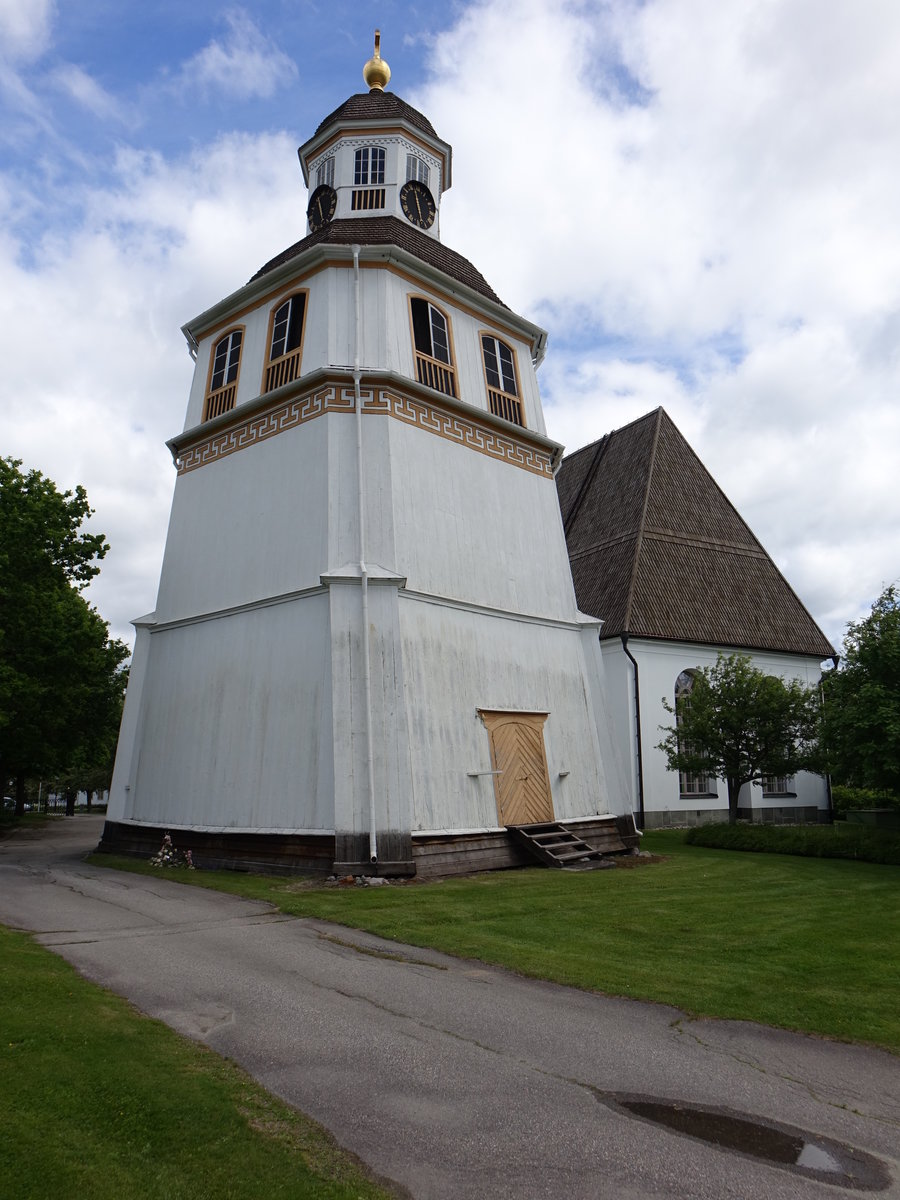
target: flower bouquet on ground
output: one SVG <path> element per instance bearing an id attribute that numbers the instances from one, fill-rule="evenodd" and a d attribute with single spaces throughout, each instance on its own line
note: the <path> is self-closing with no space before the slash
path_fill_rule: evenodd
<path id="1" fill-rule="evenodd" d="M 195 869 L 192 859 L 192 853 L 190 849 L 183 851 L 177 849 L 173 844 L 170 833 L 166 833 L 159 851 L 150 858 L 151 865 L 162 867 L 190 869 Z"/>

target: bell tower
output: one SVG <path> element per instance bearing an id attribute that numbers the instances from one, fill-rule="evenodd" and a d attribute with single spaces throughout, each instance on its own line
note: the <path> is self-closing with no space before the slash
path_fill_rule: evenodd
<path id="1" fill-rule="evenodd" d="M 439 238 L 439 211 L 441 196 L 451 185 L 451 147 L 437 136 L 428 119 L 396 96 L 385 91 L 392 72 L 380 53 L 380 34 L 376 30 L 374 54 L 362 71 L 369 91 L 350 98 L 321 122 L 313 137 L 298 150 L 304 180 L 310 192 L 307 210 L 308 233 L 315 234 L 333 221 L 365 216 L 397 216 L 435 239 Z"/>
<path id="2" fill-rule="evenodd" d="M 593 829 L 622 815 L 624 796 L 605 718 L 598 624 L 577 611 L 554 479 L 562 448 L 546 436 L 536 375 L 545 347 L 545 332 L 505 306 L 475 266 L 439 241 L 439 206 L 451 183 L 451 150 L 424 115 L 386 89 L 390 76 L 376 33 L 375 52 L 363 71 L 369 91 L 352 96 L 324 120 L 298 152 L 308 195 L 306 236 L 267 262 L 249 282 L 183 326 L 196 366 L 184 428 L 168 442 L 176 470 L 175 492 L 156 609 L 140 621 L 103 844 L 137 852 L 166 830 L 202 862 L 390 874 L 443 874 L 519 862 L 506 827 L 553 819 Z"/>

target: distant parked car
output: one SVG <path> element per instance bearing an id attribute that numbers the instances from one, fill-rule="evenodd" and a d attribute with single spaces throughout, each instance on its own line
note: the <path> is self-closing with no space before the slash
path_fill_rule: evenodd
<path id="1" fill-rule="evenodd" d="M 15 807 L 15 802 L 13 798 L 5 795 L 2 799 L 2 806 L 4 810 L 8 810 L 12 811 Z"/>

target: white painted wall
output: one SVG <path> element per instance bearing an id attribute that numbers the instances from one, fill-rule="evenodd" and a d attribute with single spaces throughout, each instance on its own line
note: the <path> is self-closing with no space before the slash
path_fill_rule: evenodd
<path id="1" fill-rule="evenodd" d="M 407 579 L 411 589 L 525 613 L 574 620 L 577 610 L 554 482 L 396 420 L 384 422 L 390 438 L 390 474 L 394 520 L 395 566 Z M 378 421 L 366 421 L 366 436 Z"/>
<path id="2" fill-rule="evenodd" d="M 671 814 L 672 823 L 676 823 L 677 814 L 686 810 L 708 813 L 727 811 L 727 788 L 723 780 L 716 781 L 718 796 L 713 799 L 680 796 L 678 772 L 667 771 L 665 756 L 656 747 L 664 735 L 660 727 L 671 726 L 673 719 L 663 706 L 662 698 L 673 704 L 675 681 L 683 669 L 713 666 L 717 656 L 717 648 L 672 642 L 629 639 L 629 649 L 639 664 L 645 812 Z M 634 752 L 634 737 L 627 741 L 626 715 L 631 713 L 630 696 L 632 669 L 617 638 L 601 642 L 610 690 L 610 708 L 618 738 Z M 760 787 L 749 785 L 742 791 L 741 806 L 791 808 L 811 806 L 827 810 L 827 791 L 823 777 L 804 772 L 795 777 L 796 798 L 764 797 Z M 807 686 L 817 684 L 821 676 L 820 662 L 805 657 L 755 651 L 750 656 L 754 666 L 768 673 L 788 679 L 797 679 Z M 634 753 L 632 759 L 632 804 L 636 812 L 638 807 Z"/>
<path id="3" fill-rule="evenodd" d="M 596 712 L 585 682 L 586 666 L 578 627 L 558 627 L 418 600 L 401 594 L 401 622 L 412 772 L 414 830 L 496 828 L 498 820 L 492 776 L 469 777 L 469 772 L 491 771 L 489 737 L 477 710 L 505 709 L 548 713 L 544 736 L 555 813 L 558 818 L 627 811 L 618 777 L 609 775 L 599 756 L 597 728 L 604 715 Z"/>
<path id="4" fill-rule="evenodd" d="M 459 398 L 479 410 L 489 410 L 479 335 L 483 330 L 505 340 L 514 350 L 526 428 L 545 435 L 545 427 L 529 343 L 476 312 L 430 293 L 428 287 L 416 285 L 398 272 L 363 261 L 361 272 L 361 365 L 364 371 L 393 371 L 415 380 L 416 374 L 409 305 L 409 295 L 429 295 L 448 317 Z M 260 396 L 265 371 L 270 314 L 297 288 L 309 289 L 303 343 L 302 375 L 330 366 L 351 367 L 354 361 L 355 300 L 353 271 L 349 262 L 346 266 L 324 267 L 311 276 L 280 287 L 248 314 L 239 312 L 234 322 L 224 322 L 200 341 L 184 429 L 191 429 L 202 423 L 210 360 L 216 344 L 234 325 L 242 325 L 244 332 L 236 397 L 236 407 Z"/>
<path id="5" fill-rule="evenodd" d="M 158 622 L 170 621 L 319 585 L 319 574 L 328 566 L 327 443 L 331 421 L 350 421 L 346 416 L 329 414 L 177 478 L 156 610 Z"/>
<path id="6" fill-rule="evenodd" d="M 327 597 L 321 595 L 152 633 L 139 714 L 140 738 L 129 772 L 129 790 L 113 819 L 230 830 L 328 831 L 333 828 L 333 759 L 332 755 L 330 653 L 323 631 L 327 629 Z"/>

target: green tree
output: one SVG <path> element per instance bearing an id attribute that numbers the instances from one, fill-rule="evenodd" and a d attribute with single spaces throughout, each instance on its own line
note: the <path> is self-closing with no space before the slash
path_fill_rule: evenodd
<path id="1" fill-rule="evenodd" d="M 844 640 L 843 657 L 838 669 L 828 673 L 823 681 L 825 700 L 824 720 L 825 744 L 830 768 L 838 783 L 900 795 L 900 592 L 895 584 L 885 589 L 875 602 L 869 615 L 858 622 L 850 623 Z"/>
<path id="2" fill-rule="evenodd" d="M 767 776 L 790 776 L 801 770 L 814 770 L 819 766 L 820 698 L 817 688 L 809 688 L 796 680 L 785 680 L 756 669 L 746 654 L 719 654 L 715 665 L 695 672 L 691 689 L 673 706 L 663 699 L 664 706 L 676 719 L 674 726 L 660 727 L 666 735 L 658 748 L 666 753 L 668 769 L 721 778 L 727 785 L 730 824 L 737 820 L 739 792 L 745 784 L 760 781 Z"/>
<path id="3" fill-rule="evenodd" d="M 92 514 L 83 488 L 62 492 L 38 471 L 21 472 L 18 460 L 0 458 L 0 779 L 15 778 L 17 812 L 23 811 L 26 776 L 65 769 L 112 723 L 121 691 L 120 667 L 128 652 L 123 643 L 109 639 L 107 625 L 81 594 L 108 550 L 104 535 L 82 531 L 81 525 Z"/>

